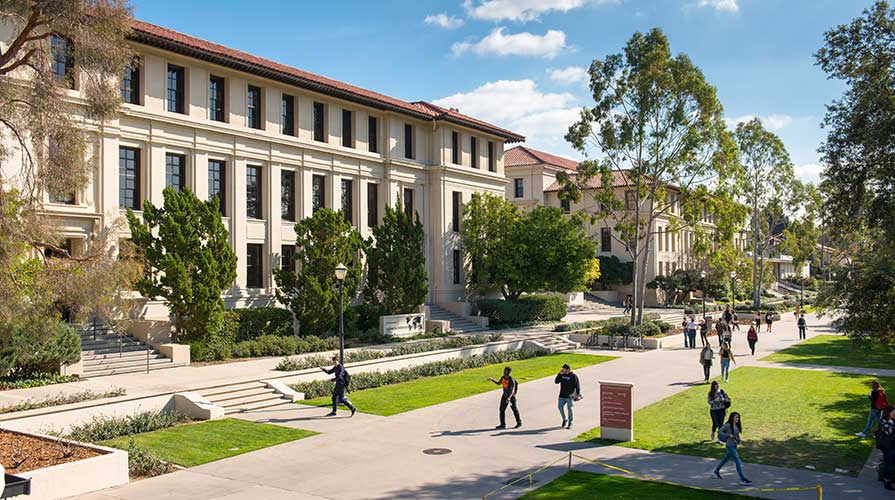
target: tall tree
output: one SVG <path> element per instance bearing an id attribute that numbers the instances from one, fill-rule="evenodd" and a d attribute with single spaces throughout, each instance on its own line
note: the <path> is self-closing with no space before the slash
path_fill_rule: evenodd
<path id="1" fill-rule="evenodd" d="M 774 230 L 786 215 L 796 209 L 795 197 L 797 184 L 792 163 L 783 143 L 776 135 L 765 129 L 758 117 L 747 122 L 738 124 L 735 133 L 740 162 L 745 169 L 744 176 L 744 200 L 751 210 L 752 262 L 752 295 L 753 307 L 760 307 L 765 257 L 773 242 Z"/>
<path id="2" fill-rule="evenodd" d="M 593 61 L 588 71 L 595 105 L 582 110 L 579 121 L 570 127 L 565 139 L 585 155 L 593 148 L 596 158 L 582 161 L 575 176 L 559 175 L 564 198 L 580 199 L 582 193 L 591 193 L 596 203 L 586 211 L 592 222 L 615 229 L 614 237 L 624 245 L 634 266 L 633 291 L 635 306 L 631 314 L 631 323 L 642 322 L 646 270 L 659 217 L 669 220 L 667 231 L 676 232 L 682 228 L 695 225 L 707 195 L 714 191 L 729 190 L 735 176 L 734 145 L 722 119 L 722 107 L 713 88 L 686 54 L 672 55 L 668 40 L 661 30 L 655 28 L 647 33 L 635 33 L 625 46 L 624 52 Z M 709 184 L 713 191 L 696 189 Z M 616 191 L 624 192 L 621 200 Z"/>
<path id="3" fill-rule="evenodd" d="M 503 197 L 485 193 L 475 193 L 464 206 L 461 233 L 463 250 L 469 261 L 470 268 L 466 275 L 467 286 L 473 292 L 483 296 L 493 290 L 499 290 L 507 299 L 511 298 L 512 283 L 518 282 L 521 266 L 525 265 L 513 245 L 512 233 L 521 217 L 518 208 Z"/>
<path id="4" fill-rule="evenodd" d="M 335 269 L 340 262 L 348 268 L 343 284 L 343 304 L 347 306 L 356 295 L 363 273 L 362 257 L 365 244 L 360 235 L 345 218 L 340 210 L 319 209 L 312 216 L 295 223 L 296 240 L 295 273 L 279 269 L 274 271 L 277 286 L 276 295 L 279 302 L 291 310 L 303 334 L 322 334 L 334 331 L 338 319 L 339 285 L 335 277 Z"/>
<path id="5" fill-rule="evenodd" d="M 142 220 L 128 208 L 127 216 L 137 257 L 144 265 L 144 275 L 137 283 L 137 290 L 147 298 L 164 298 L 173 321 L 175 341 L 192 341 L 216 333 L 222 319 L 224 304 L 221 294 L 233 284 L 236 278 L 236 257 L 229 243 L 229 233 L 221 219 L 218 197 L 203 202 L 187 188 L 178 192 L 169 187 L 163 191 L 164 205 L 156 208 L 148 199 L 144 202 Z"/>
<path id="6" fill-rule="evenodd" d="M 387 207 L 381 224 L 374 228 L 372 237 L 367 241 L 367 281 L 365 295 L 366 300 L 381 303 L 390 314 L 407 314 L 413 312 L 425 301 L 428 294 L 428 284 L 424 249 L 425 233 L 417 213 L 414 218 L 405 212 L 399 196 L 394 207 Z"/>

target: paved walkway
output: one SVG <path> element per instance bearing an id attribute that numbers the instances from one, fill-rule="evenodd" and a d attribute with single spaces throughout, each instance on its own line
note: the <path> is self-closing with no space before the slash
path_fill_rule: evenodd
<path id="1" fill-rule="evenodd" d="M 701 383 L 701 369 L 696 361 L 697 352 L 675 348 L 658 351 L 620 354 L 620 359 L 575 371 L 581 376 L 585 399 L 576 406 L 576 429 L 560 429 L 556 409 L 556 387 L 548 377 L 521 385 L 519 399 L 525 426 L 517 430 L 495 431 L 498 392 L 491 392 L 386 418 L 360 414 L 353 418 L 323 418 L 328 409 L 295 405 L 244 414 L 241 418 L 319 431 L 321 435 L 80 497 L 84 500 L 135 499 L 322 499 L 422 499 L 443 500 L 481 498 L 483 494 L 542 465 L 562 457 L 571 448 L 588 457 L 609 459 L 629 468 L 690 485 L 739 491 L 732 471 L 721 482 L 708 478 L 712 460 L 613 447 L 598 448 L 569 441 L 577 434 L 596 425 L 598 418 L 596 386 L 599 379 L 625 380 L 635 383 L 634 407 L 639 408 Z M 874 480 L 765 466 L 745 464 L 756 487 L 824 484 L 826 498 L 873 499 L 891 498 Z M 743 336 L 734 339 L 739 366 L 758 365 L 760 357 L 798 342 L 792 317 L 781 321 L 773 335 L 762 335 L 756 356 L 748 356 Z M 761 493 L 768 498 L 797 499 L 816 498 L 809 491 L 778 494 Z M 809 320 L 809 335 L 830 333 L 830 329 L 812 316 Z M 438 456 L 424 455 L 422 450 L 435 447 L 452 449 L 450 454 Z M 563 471 L 559 466 L 538 477 L 537 487 Z M 525 488 L 511 487 L 500 498 L 513 498 L 525 492 Z"/>

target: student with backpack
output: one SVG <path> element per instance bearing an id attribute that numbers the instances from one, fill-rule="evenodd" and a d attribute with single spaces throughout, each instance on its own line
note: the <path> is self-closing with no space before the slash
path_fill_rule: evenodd
<path id="1" fill-rule="evenodd" d="M 772 326 L 773 320 L 773 314 L 770 310 L 765 312 L 765 321 L 767 325 L 767 333 L 771 333 Z"/>
<path id="2" fill-rule="evenodd" d="M 888 406 L 882 410 L 882 416 L 875 436 L 876 446 L 882 452 L 883 458 L 883 468 L 882 472 L 883 476 L 884 488 L 888 490 L 895 490 L 895 482 L 892 477 L 895 476 L 895 408 Z"/>
<path id="3" fill-rule="evenodd" d="M 710 376 L 711 367 L 713 363 L 714 353 L 712 349 L 709 345 L 705 345 L 700 353 L 700 363 L 703 367 L 704 375 L 704 382 L 708 383 Z"/>
<path id="4" fill-rule="evenodd" d="M 732 412 L 726 424 L 722 426 L 718 433 L 718 440 L 725 445 L 726 453 L 724 457 L 716 467 L 713 472 L 713 476 L 718 479 L 722 479 L 720 472 L 721 468 L 731 459 L 733 459 L 740 479 L 740 484 L 747 485 L 753 483 L 744 476 L 742 469 L 742 463 L 738 454 L 737 448 L 741 441 L 742 426 L 740 414 L 737 412 Z"/>
<path id="5" fill-rule="evenodd" d="M 719 351 L 719 356 L 721 359 L 721 375 L 724 382 L 729 382 L 729 375 L 730 363 L 732 362 L 736 363 L 733 353 L 728 342 L 724 342 L 721 347 Z"/>
<path id="6" fill-rule="evenodd" d="M 800 315 L 797 321 L 799 335 L 799 339 L 806 339 L 806 321 L 804 317 L 804 314 L 800 314 Z"/>
<path id="7" fill-rule="evenodd" d="M 338 404 L 344 404 L 351 412 L 351 417 L 353 417 L 357 410 L 346 396 L 346 392 L 350 384 L 350 375 L 341 363 L 338 356 L 333 356 L 332 360 L 334 365 L 330 370 L 323 367 L 319 368 L 326 373 L 335 375 L 334 382 L 335 384 L 332 393 L 332 411 L 326 416 L 333 416 L 337 415 L 337 408 Z"/>
<path id="8" fill-rule="evenodd" d="M 750 328 L 747 334 L 747 339 L 751 352 L 754 357 L 756 342 L 757 344 L 758 336 L 756 330 L 754 326 L 750 326 Z"/>
<path id="9" fill-rule="evenodd" d="M 885 390 L 876 380 L 870 381 L 871 390 L 869 394 L 870 404 L 870 409 L 867 422 L 864 429 L 855 435 L 859 437 L 864 437 L 868 435 L 872 428 L 875 422 L 879 422 L 882 410 L 889 406 Z"/>
<path id="10" fill-rule="evenodd" d="M 712 422 L 712 427 L 710 440 L 715 440 L 715 432 L 723 426 L 726 412 L 731 405 L 731 401 L 727 394 L 720 388 L 717 381 L 713 381 L 708 394 L 708 404 L 710 408 L 710 415 Z"/>
<path id="11" fill-rule="evenodd" d="M 500 429 L 506 429 L 505 414 L 507 406 L 510 406 L 516 421 L 515 429 L 521 427 L 522 423 L 516 402 L 516 396 L 518 388 L 518 383 L 510 374 L 512 369 L 508 366 L 504 368 L 503 376 L 498 380 L 489 377 L 488 380 L 503 387 L 503 391 L 500 404 L 499 417 L 500 415 L 500 424 L 495 428 Z"/>

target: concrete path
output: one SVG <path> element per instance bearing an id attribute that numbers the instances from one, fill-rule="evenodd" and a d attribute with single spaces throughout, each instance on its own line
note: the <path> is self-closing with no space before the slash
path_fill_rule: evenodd
<path id="1" fill-rule="evenodd" d="M 84 500 L 135 499 L 351 499 L 446 500 L 480 498 L 483 494 L 552 461 L 562 458 L 570 449 L 591 458 L 602 458 L 643 473 L 695 486 L 739 490 L 732 468 L 722 482 L 708 477 L 713 460 L 614 447 L 599 448 L 569 441 L 577 434 L 597 425 L 598 415 L 596 387 L 599 379 L 623 380 L 635 383 L 634 407 L 640 408 L 702 382 L 701 368 L 697 363 L 698 352 L 675 347 L 661 351 L 620 353 L 619 359 L 576 371 L 582 380 L 584 400 L 575 407 L 575 430 L 560 429 L 556 406 L 556 387 L 550 378 L 522 384 L 518 393 L 525 426 L 517 430 L 494 430 L 499 394 L 495 391 L 385 418 L 360 413 L 350 420 L 345 412 L 334 418 L 323 417 L 327 409 L 296 405 L 244 414 L 239 418 L 319 431 L 321 435 L 80 497 Z M 825 498 L 873 499 L 891 498 L 875 480 L 749 464 L 745 466 L 756 487 L 824 485 Z M 798 342 L 792 317 L 780 321 L 774 334 L 761 336 L 755 357 L 749 356 L 743 334 L 733 337 L 738 366 L 760 365 L 759 357 Z M 810 491 L 779 494 L 759 493 L 768 498 L 803 499 L 816 498 Z M 829 326 L 809 316 L 809 335 L 831 333 Z M 561 464 L 536 477 L 538 487 L 563 472 Z M 527 490 L 516 486 L 508 488 L 498 498 L 515 498 Z M 452 452 L 443 456 L 422 454 L 427 448 L 447 448 Z M 596 466 L 580 466 L 599 472 L 608 472 Z M 748 462 L 748 443 L 742 454 Z"/>

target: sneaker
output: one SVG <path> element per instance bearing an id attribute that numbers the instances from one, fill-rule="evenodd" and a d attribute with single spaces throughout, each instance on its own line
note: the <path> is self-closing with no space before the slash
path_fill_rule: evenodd
<path id="1" fill-rule="evenodd" d="M 515 426 L 514 427 L 514 428 L 518 428 L 522 427 L 522 423 L 521 422 L 517 422 Z"/>
<path id="2" fill-rule="evenodd" d="M 507 427 L 504 425 L 499 425 L 494 428 L 496 429 L 504 429 Z"/>
<path id="3" fill-rule="evenodd" d="M 863 438 L 864 437 L 866 437 L 866 434 L 863 432 L 859 432 L 855 434 L 855 436 Z"/>
<path id="4" fill-rule="evenodd" d="M 716 432 L 712 431 L 710 436 L 710 440 L 708 441 L 714 441 L 715 437 L 715 433 Z"/>
<path id="5" fill-rule="evenodd" d="M 352 408 L 351 411 L 350 417 L 349 418 L 354 416 L 357 410 L 356 408 Z"/>
<path id="6" fill-rule="evenodd" d="M 752 484 L 752 481 L 748 479 L 745 478 L 741 480 L 739 484 L 743 485 L 747 485 Z"/>
<path id="7" fill-rule="evenodd" d="M 567 427 L 567 429 L 572 429 L 572 423 L 570 422 Z"/>
<path id="8" fill-rule="evenodd" d="M 338 414 L 335 412 L 331 412 L 325 415 L 328 417 L 331 416 L 335 416 Z"/>
<path id="9" fill-rule="evenodd" d="M 564 420 L 563 419 L 561 427 L 564 428 L 566 427 L 567 423 L 567 422 L 568 421 Z"/>
<path id="10" fill-rule="evenodd" d="M 719 471 L 713 471 L 712 476 L 717 479 L 722 479 L 722 476 L 721 476 Z"/>

